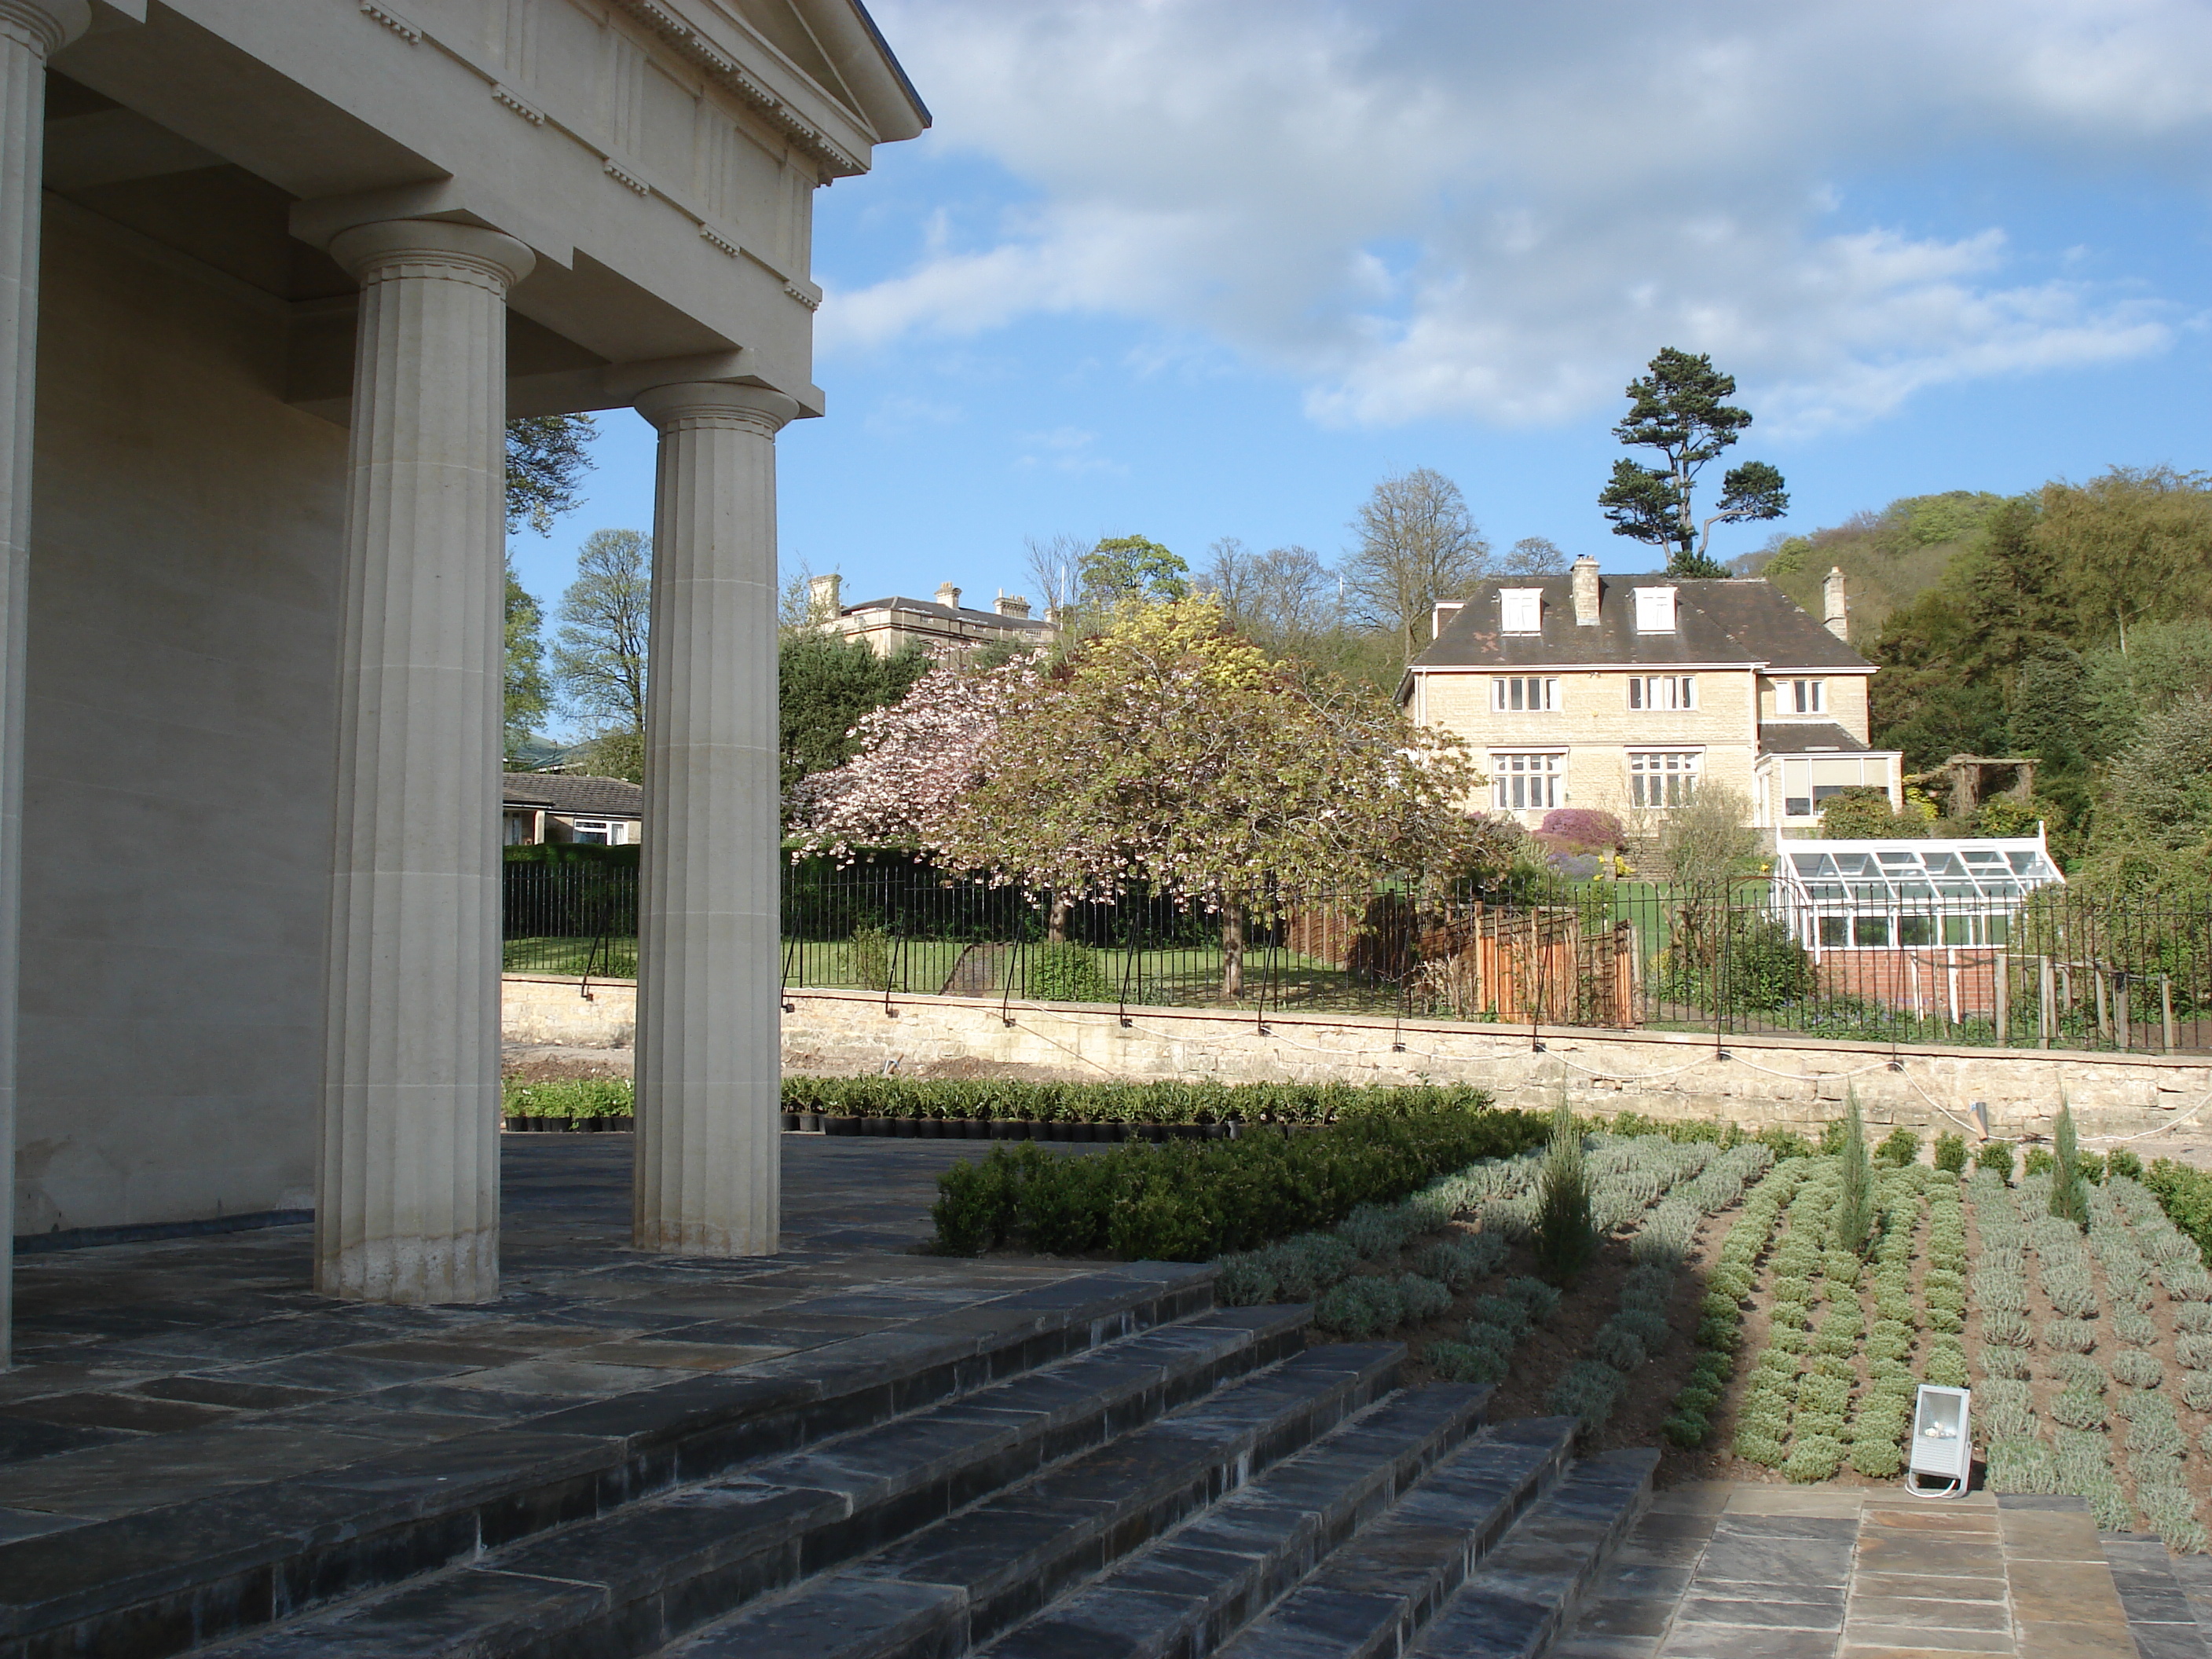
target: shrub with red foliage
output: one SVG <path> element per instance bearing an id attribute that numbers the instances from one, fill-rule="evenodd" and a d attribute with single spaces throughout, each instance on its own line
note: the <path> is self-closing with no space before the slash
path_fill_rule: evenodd
<path id="1" fill-rule="evenodd" d="M 1610 853 L 1625 845 L 1625 830 L 1618 817 L 1600 809 L 1555 808 L 1547 812 L 1534 836 L 1549 850 L 1557 853 Z"/>

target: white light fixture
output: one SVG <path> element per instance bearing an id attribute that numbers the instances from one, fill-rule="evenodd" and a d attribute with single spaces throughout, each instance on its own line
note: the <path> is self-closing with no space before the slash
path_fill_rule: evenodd
<path id="1" fill-rule="evenodd" d="M 1968 1492 L 1971 1476 L 1970 1390 L 1923 1383 L 1917 1389 L 1906 1477 L 1907 1490 L 1917 1496 L 1940 1498 L 1962 1497 Z"/>

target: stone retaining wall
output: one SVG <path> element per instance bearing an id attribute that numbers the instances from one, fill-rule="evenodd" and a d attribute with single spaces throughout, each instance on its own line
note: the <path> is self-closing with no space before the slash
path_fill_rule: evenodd
<path id="1" fill-rule="evenodd" d="M 2136 1135 L 2185 1123 L 2212 1137 L 2212 1109 L 2184 1117 L 2212 1097 L 2212 1054 L 2180 1057 L 1924 1046 L 1895 1050 L 1879 1044 L 1567 1028 L 1356 1021 L 1317 1015 L 1236 1015 L 1188 1009 L 1133 1009 L 1125 1025 L 1114 1009 L 1074 1005 L 1014 1005 L 1003 1018 L 997 1000 L 902 996 L 855 991 L 793 990 L 782 1023 L 782 1057 L 787 1071 L 942 1075 L 1003 1067 L 1068 1079 L 1212 1079 L 1230 1081 L 1476 1084 L 1506 1104 L 1540 1108 L 1555 1102 L 1562 1079 L 1576 1107 L 1607 1113 L 1632 1109 L 1653 1116 L 1724 1119 L 1814 1132 L 1842 1113 L 1847 1087 L 1856 1091 L 1870 1125 L 1901 1125 L 1927 1137 L 1949 1128 L 1972 1133 L 1972 1103 L 1985 1102 L 1995 1136 L 2047 1135 L 2063 1090 L 2085 1139 Z M 508 1040 L 607 1047 L 635 1024 L 635 990 L 625 983 L 594 984 L 586 1001 L 575 980 L 508 977 Z M 2153 1153 L 2173 1137 L 2154 1135 L 2140 1149 Z"/>

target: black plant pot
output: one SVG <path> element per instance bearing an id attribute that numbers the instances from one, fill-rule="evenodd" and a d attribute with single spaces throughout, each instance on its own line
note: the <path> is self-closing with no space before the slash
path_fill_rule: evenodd
<path id="1" fill-rule="evenodd" d="M 825 1115 L 823 1121 L 824 1131 L 826 1134 L 849 1136 L 863 1133 L 863 1121 L 860 1116 L 853 1115 Z"/>

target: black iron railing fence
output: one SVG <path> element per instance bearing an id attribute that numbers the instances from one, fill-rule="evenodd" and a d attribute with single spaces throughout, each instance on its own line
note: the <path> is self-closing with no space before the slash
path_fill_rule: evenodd
<path id="1" fill-rule="evenodd" d="M 800 866 L 785 872 L 781 937 L 786 986 L 1108 1005 L 1127 1013 L 1158 1006 L 1280 1012 L 1734 1033 L 1778 1032 L 1848 1040 L 2148 1051 L 2212 1051 L 2212 906 L 2201 900 L 2104 900 L 2061 886 L 2034 892 L 2002 915 L 1914 900 L 1837 916 L 1792 916 L 1760 881 L 1711 888 L 1629 880 L 1423 891 L 1382 884 L 1362 895 L 1276 895 L 1243 909 L 1208 911 L 1140 893 L 1068 902 L 905 864 L 861 864 L 838 872 Z M 636 973 L 637 870 L 583 865 L 507 866 L 505 963 L 509 971 L 627 979 Z"/>

